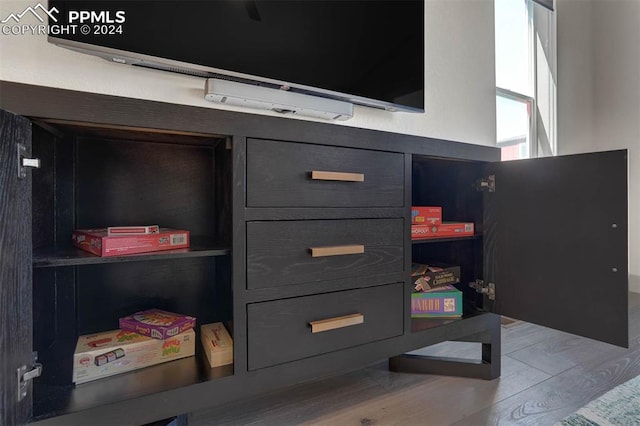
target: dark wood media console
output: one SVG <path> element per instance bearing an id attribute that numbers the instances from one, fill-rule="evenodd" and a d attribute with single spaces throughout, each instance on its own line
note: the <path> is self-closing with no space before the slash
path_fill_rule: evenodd
<path id="1" fill-rule="evenodd" d="M 618 151 L 501 163 L 497 148 L 329 124 L 222 111 L 3 82 L 0 86 L 0 252 L 2 256 L 0 299 L 1 424 L 142 424 L 321 377 L 355 369 L 388 358 L 394 371 L 461 375 L 491 379 L 500 375 L 500 313 L 627 347 L 627 151 Z M 79 335 L 117 328 L 117 318 L 153 306 L 196 316 L 199 324 L 224 321 L 234 337 L 234 365 L 211 369 L 198 342 L 195 356 L 75 386 L 71 383 L 72 355 Z M 190 250 L 108 258 L 93 257 L 70 246 L 71 229 L 148 223 L 190 230 L 193 240 Z M 463 319 L 411 319 L 410 263 L 436 259 L 462 266 Z M 446 220 L 475 222 L 474 237 L 411 241 L 411 205 L 442 205 Z M 476 362 L 420 357 L 404 353 L 443 341 L 482 342 L 482 354 Z M 328 331 L 313 333 L 309 323 L 322 320 L 330 322 Z M 40 169 L 26 170 L 21 158 L 40 158 Z M 41 376 L 30 375 L 36 362 L 42 365 Z"/>

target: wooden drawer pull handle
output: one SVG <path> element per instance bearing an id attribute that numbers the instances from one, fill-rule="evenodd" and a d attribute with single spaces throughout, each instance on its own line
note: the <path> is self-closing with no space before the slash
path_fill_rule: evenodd
<path id="1" fill-rule="evenodd" d="M 364 315 L 359 313 L 349 315 L 310 322 L 311 330 L 312 333 L 317 333 L 364 323 Z"/>
<path id="2" fill-rule="evenodd" d="M 331 172 L 331 171 L 311 171 L 311 179 L 314 180 L 344 181 L 349 182 L 364 182 L 365 178 L 365 175 L 360 173 Z"/>
<path id="3" fill-rule="evenodd" d="M 318 257 L 335 256 L 342 255 L 361 254 L 365 252 L 365 245 L 345 245 L 343 246 L 312 247 L 310 248 L 311 256 L 314 257 Z"/>

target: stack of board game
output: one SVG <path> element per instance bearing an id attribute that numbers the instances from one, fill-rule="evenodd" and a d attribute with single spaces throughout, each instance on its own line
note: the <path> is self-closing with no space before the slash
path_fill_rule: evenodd
<path id="1" fill-rule="evenodd" d="M 76 230 L 72 232 L 72 244 L 76 247 L 101 257 L 116 256 L 186 248 L 190 247 L 190 238 L 189 231 L 166 228 L 161 228 L 157 225 L 145 225 L 141 226 L 125 226 L 91 229 Z"/>
<path id="2" fill-rule="evenodd" d="M 462 292 L 452 285 L 460 281 L 460 267 L 437 264 L 430 265 L 414 263 L 412 266 L 412 281 L 414 288 L 411 299 L 411 314 L 413 318 L 459 318 L 462 314 Z"/>
<path id="3" fill-rule="evenodd" d="M 131 331 L 160 340 L 169 339 L 174 336 L 178 337 L 187 332 L 192 334 L 197 320 L 193 317 L 176 314 L 157 309 L 147 310 L 127 317 L 121 318 L 119 323 L 121 329 Z M 233 342 L 223 323 L 217 323 L 200 325 L 200 338 L 211 368 L 229 364 L 233 362 Z"/>
<path id="4" fill-rule="evenodd" d="M 412 209 L 412 222 L 411 231 L 412 239 L 424 239 L 450 237 L 474 236 L 474 224 L 470 222 L 443 222 L 442 217 L 442 208 L 438 206 L 414 206 Z"/>
<path id="5" fill-rule="evenodd" d="M 78 384 L 154 365 L 195 355 L 195 328 L 196 318 L 155 309 L 136 313 L 120 319 L 120 329 L 111 331 L 80 336 L 75 350 L 73 364 L 73 382 Z"/>
<path id="6" fill-rule="evenodd" d="M 111 331 L 80 336 L 75 350 L 73 364 L 73 382 L 79 384 L 146 367 L 195 355 L 195 332 L 196 318 L 157 309 L 151 309 L 120 318 L 119 323 L 120 329 Z M 233 342 L 223 322 L 201 325 L 201 341 L 211 368 L 233 363 Z"/>

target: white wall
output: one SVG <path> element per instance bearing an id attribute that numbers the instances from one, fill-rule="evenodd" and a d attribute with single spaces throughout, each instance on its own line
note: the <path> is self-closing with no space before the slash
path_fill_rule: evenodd
<path id="1" fill-rule="evenodd" d="M 599 151 L 629 148 L 630 290 L 640 292 L 640 76 L 640 0 L 558 0 L 557 22 L 558 30 L 558 140 L 560 153 L 565 154 L 590 151 Z"/>
<path id="2" fill-rule="evenodd" d="M 560 154 L 576 152 L 586 152 L 594 150 L 592 120 L 594 113 L 593 89 L 594 81 L 594 73 L 593 44 L 591 27 L 593 14 L 591 2 L 579 0 L 556 0 L 557 28 L 557 127 L 558 149 Z"/>
<path id="3" fill-rule="evenodd" d="M 487 145 L 495 145 L 495 84 L 493 10 L 493 0 L 426 0 L 426 114 L 392 113 L 357 106 L 354 119 L 336 124 L 398 132 Z M 0 79 L 10 81 L 69 89 L 213 108 L 221 108 L 203 100 L 204 79 L 113 64 L 94 57 L 77 53 L 48 44 L 44 36 L 0 35 Z M 12 12 L 20 12 L 30 5 L 35 5 L 38 0 L 2 1 L 0 3 L 0 21 Z"/>

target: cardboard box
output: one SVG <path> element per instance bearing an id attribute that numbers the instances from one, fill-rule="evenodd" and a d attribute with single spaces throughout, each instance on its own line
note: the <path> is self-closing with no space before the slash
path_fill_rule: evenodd
<path id="1" fill-rule="evenodd" d="M 119 329 L 135 332 L 144 336 L 162 340 L 177 335 L 195 327 L 197 318 L 189 316 L 178 314 L 157 309 L 142 311 L 119 319 Z"/>
<path id="2" fill-rule="evenodd" d="M 72 244 L 76 247 L 102 257 L 117 256 L 123 255 L 184 248 L 188 248 L 190 244 L 190 240 L 189 231 L 164 228 L 160 228 L 160 232 L 155 234 L 121 236 L 108 236 L 108 232 L 106 228 L 97 229 L 75 230 L 72 234 Z"/>
<path id="3" fill-rule="evenodd" d="M 446 222 L 439 225 L 412 225 L 411 229 L 412 239 L 421 239 L 436 238 L 451 237 L 474 236 L 474 224 L 465 222 Z"/>
<path id="4" fill-rule="evenodd" d="M 411 316 L 414 318 L 435 318 L 439 317 L 450 318 L 462 317 L 462 292 L 457 289 L 453 286 L 445 286 L 426 292 L 420 292 L 412 293 L 411 298 Z"/>
<path id="5" fill-rule="evenodd" d="M 442 286 L 455 284 L 460 282 L 460 266 L 453 266 L 437 263 L 424 264 L 412 263 L 411 279 L 415 291 L 427 291 Z"/>
<path id="6" fill-rule="evenodd" d="M 195 355 L 195 334 L 192 329 L 186 332 L 165 340 L 157 340 L 127 331 L 117 330 L 81 336 L 78 340 L 73 359 L 73 382 L 79 384 L 165 362 Z"/>
<path id="7" fill-rule="evenodd" d="M 233 363 L 233 342 L 223 323 L 219 322 L 218 323 L 206 324 L 201 326 L 201 341 L 210 365 L 212 368 Z"/>
<path id="8" fill-rule="evenodd" d="M 442 207 L 436 206 L 413 206 L 411 212 L 412 220 L 412 224 L 433 225 L 439 225 L 442 221 Z"/>

